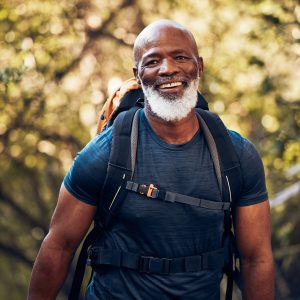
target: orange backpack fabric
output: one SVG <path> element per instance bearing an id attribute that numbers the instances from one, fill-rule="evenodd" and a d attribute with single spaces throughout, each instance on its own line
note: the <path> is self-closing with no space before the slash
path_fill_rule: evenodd
<path id="1" fill-rule="evenodd" d="M 97 128 L 97 134 L 103 130 L 103 129 L 110 119 L 114 111 L 119 105 L 122 98 L 127 92 L 140 88 L 140 86 L 137 82 L 135 78 L 130 78 L 121 84 L 111 96 L 107 99 L 102 108 L 100 112 L 100 118 L 98 119 Z"/>

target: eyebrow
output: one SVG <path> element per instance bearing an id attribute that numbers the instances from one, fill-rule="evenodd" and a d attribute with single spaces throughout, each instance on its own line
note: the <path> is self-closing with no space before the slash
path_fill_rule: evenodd
<path id="1" fill-rule="evenodd" d="M 177 49 L 173 51 L 170 52 L 173 54 L 182 54 L 183 53 L 188 54 L 190 53 L 186 50 L 182 49 Z"/>
<path id="2" fill-rule="evenodd" d="M 160 53 L 152 49 L 149 51 L 150 53 L 145 52 L 147 53 L 141 57 L 143 58 L 141 59 L 146 59 L 154 57 L 159 57 L 160 55 Z M 183 49 L 176 49 L 172 51 L 170 51 L 171 56 L 172 55 L 181 54 L 191 55 L 187 50 Z"/>

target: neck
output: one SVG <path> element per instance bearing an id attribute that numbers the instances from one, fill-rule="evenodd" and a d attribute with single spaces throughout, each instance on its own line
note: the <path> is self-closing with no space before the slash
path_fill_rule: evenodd
<path id="1" fill-rule="evenodd" d="M 199 128 L 199 122 L 194 108 L 184 119 L 173 121 L 166 121 L 153 114 L 149 107 L 145 106 L 145 114 L 148 121 L 151 127 L 156 134 L 165 142 L 169 144 L 183 144 L 189 142 L 195 135 Z"/>

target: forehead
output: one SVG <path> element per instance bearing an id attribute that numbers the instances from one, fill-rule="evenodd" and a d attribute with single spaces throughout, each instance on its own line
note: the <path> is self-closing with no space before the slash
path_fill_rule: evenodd
<path id="1" fill-rule="evenodd" d="M 191 35 L 187 32 L 183 30 L 177 28 L 169 27 L 161 27 L 159 28 L 155 28 L 146 33 L 141 39 L 138 46 L 138 58 L 140 59 L 145 56 L 157 53 L 162 51 L 175 52 L 187 52 L 193 55 L 197 55 L 197 47 L 194 40 Z"/>

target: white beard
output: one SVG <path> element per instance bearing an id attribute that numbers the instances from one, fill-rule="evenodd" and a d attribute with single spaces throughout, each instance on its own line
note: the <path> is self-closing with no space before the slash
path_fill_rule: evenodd
<path id="1" fill-rule="evenodd" d="M 152 86 L 147 86 L 142 84 L 142 88 L 147 102 L 149 105 L 152 112 L 156 115 L 162 119 L 166 121 L 171 121 L 180 120 L 186 117 L 190 113 L 192 109 L 196 107 L 197 101 L 197 94 L 199 78 L 191 81 L 181 97 L 178 97 L 171 99 L 164 97 Z"/>

